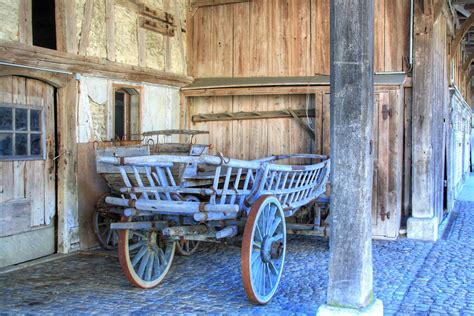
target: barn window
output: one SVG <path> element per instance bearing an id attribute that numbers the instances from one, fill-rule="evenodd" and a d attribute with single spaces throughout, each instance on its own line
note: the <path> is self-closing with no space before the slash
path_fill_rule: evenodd
<path id="1" fill-rule="evenodd" d="M 133 88 L 122 87 L 115 90 L 114 113 L 114 138 L 124 140 L 134 140 L 139 139 L 140 130 L 139 127 L 139 92 Z"/>
<path id="2" fill-rule="evenodd" d="M 56 49 L 56 36 L 55 13 L 55 0 L 32 0 L 32 25 L 33 45 L 47 48 L 52 49 Z"/>
<path id="3" fill-rule="evenodd" d="M 0 104 L 0 159 L 6 160 L 13 159 L 17 160 L 28 159 L 44 159 L 44 147 L 43 126 L 44 122 L 42 110 L 29 105 L 11 104 Z"/>

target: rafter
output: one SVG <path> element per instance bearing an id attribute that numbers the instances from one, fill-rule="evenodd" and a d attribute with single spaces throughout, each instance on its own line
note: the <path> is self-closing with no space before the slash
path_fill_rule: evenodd
<path id="1" fill-rule="evenodd" d="M 460 44 L 463 38 L 470 28 L 474 23 L 474 14 L 472 14 L 468 19 L 463 22 L 459 30 L 456 31 L 456 33 L 455 37 L 452 41 L 451 44 L 450 53 L 451 57 L 454 56 L 454 55 Z"/>

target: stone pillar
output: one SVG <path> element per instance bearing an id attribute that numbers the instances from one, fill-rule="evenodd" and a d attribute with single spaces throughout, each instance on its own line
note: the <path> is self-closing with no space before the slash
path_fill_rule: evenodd
<path id="1" fill-rule="evenodd" d="M 373 64 L 374 58 L 374 0 L 331 0 L 331 162 L 332 166 L 331 181 L 331 207 L 329 280 L 326 305 L 321 306 L 318 311 L 318 315 L 333 315 L 337 314 L 352 315 L 368 314 L 383 315 L 383 302 L 374 299 L 373 290 L 371 214 L 372 202 L 373 160 L 372 135 L 374 104 Z"/>
<path id="2" fill-rule="evenodd" d="M 429 7 L 423 7 L 419 1 L 415 1 L 414 14 L 414 49 L 412 113 L 412 217 L 407 220 L 407 236 L 414 239 L 435 241 L 438 237 L 438 219 L 435 215 L 435 166 L 433 146 L 434 131 L 433 120 L 433 110 L 437 100 L 433 100 L 435 82 L 433 74 L 435 65 L 433 64 L 435 51 L 433 35 L 433 29 L 434 17 Z"/>

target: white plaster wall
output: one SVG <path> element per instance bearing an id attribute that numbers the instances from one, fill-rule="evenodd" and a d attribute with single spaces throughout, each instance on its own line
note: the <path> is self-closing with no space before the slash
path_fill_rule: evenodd
<path id="1" fill-rule="evenodd" d="M 78 124 L 78 132 L 77 139 L 78 143 L 83 143 L 112 139 L 113 113 L 113 86 L 122 84 L 128 86 L 133 86 L 141 89 L 142 94 L 140 108 L 140 131 L 143 132 L 164 129 L 175 129 L 179 128 L 179 89 L 173 87 L 122 81 L 116 81 L 105 78 L 86 76 L 82 76 L 80 80 L 79 105 L 77 110 Z"/>

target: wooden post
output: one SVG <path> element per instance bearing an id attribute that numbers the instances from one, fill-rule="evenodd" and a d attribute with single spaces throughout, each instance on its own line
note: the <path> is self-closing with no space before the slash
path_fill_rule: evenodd
<path id="1" fill-rule="evenodd" d="M 70 122 L 76 122 L 76 108 L 78 88 L 76 80 L 71 79 L 65 86 L 58 91 L 57 111 L 58 145 L 58 187 L 57 191 L 58 219 L 58 253 L 68 253 L 79 249 L 79 231 L 78 208 L 77 183 L 77 157 L 76 126 Z"/>
<path id="2" fill-rule="evenodd" d="M 433 63 L 435 50 L 433 36 L 433 15 L 415 1 L 414 50 L 415 61 L 413 66 L 412 125 L 412 215 L 407 224 L 407 234 L 409 238 L 424 240 L 436 240 L 438 236 L 438 220 L 435 214 L 435 167 L 433 143 L 434 134 L 433 113 L 435 98 L 433 98 L 436 83 L 433 75 L 434 67 Z"/>
<path id="3" fill-rule="evenodd" d="M 318 311 L 318 315 L 332 315 L 336 314 L 353 315 L 360 314 L 383 315 L 383 306 L 381 300 L 375 300 L 373 294 L 372 245 L 371 222 L 373 163 L 373 150 L 372 133 L 374 106 L 374 79 L 373 75 L 374 53 L 374 0 L 331 0 L 331 99 L 330 103 L 331 119 L 331 223 L 329 273 L 329 280 L 326 305 L 321 306 Z"/>

